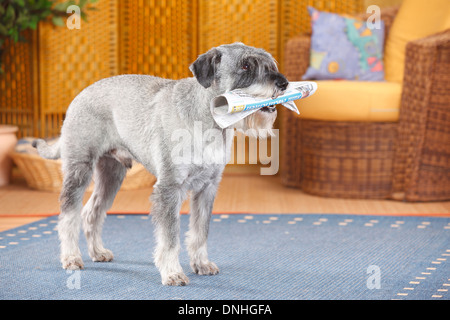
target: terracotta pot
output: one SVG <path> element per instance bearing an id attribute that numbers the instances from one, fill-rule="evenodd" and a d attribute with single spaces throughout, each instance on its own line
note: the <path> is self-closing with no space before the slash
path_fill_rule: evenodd
<path id="1" fill-rule="evenodd" d="M 13 151 L 15 146 L 17 142 L 16 132 L 18 131 L 18 127 L 14 126 L 4 125 L 0 125 L 0 186 L 5 186 L 9 184 L 11 179 L 12 159 L 9 154 L 9 153 Z"/>

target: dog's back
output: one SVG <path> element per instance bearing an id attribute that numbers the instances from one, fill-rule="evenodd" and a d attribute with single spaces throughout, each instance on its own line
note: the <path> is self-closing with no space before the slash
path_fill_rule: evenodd
<path id="1" fill-rule="evenodd" d="M 143 122 L 150 120 L 144 115 L 151 112 L 155 107 L 154 98 L 163 88 L 171 85 L 172 80 L 144 75 L 120 75 L 97 81 L 80 92 L 70 104 L 62 127 L 60 140 L 52 146 L 47 145 L 44 140 L 37 140 L 33 142 L 40 155 L 45 158 L 56 159 L 68 153 L 83 154 L 83 149 L 90 148 L 89 157 L 95 157 L 94 153 L 101 155 L 124 144 L 122 137 L 131 133 L 127 126 L 138 127 L 147 125 Z"/>

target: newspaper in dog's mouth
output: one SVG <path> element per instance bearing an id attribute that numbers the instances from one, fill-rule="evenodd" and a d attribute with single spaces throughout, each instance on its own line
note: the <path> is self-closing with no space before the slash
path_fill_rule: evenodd
<path id="1" fill-rule="evenodd" d="M 228 127 L 264 107 L 281 104 L 290 110 L 299 113 L 298 109 L 293 100 L 296 100 L 305 98 L 313 94 L 317 90 L 317 86 L 316 82 L 304 81 L 298 82 L 290 82 L 290 83 L 284 94 L 272 99 L 264 99 L 256 98 L 247 94 L 242 90 L 238 89 L 228 92 L 213 99 L 211 103 L 211 112 L 216 123 L 222 128 Z"/>

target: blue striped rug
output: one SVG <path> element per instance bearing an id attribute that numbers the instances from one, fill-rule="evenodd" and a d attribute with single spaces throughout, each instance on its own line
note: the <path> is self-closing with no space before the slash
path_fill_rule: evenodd
<path id="1" fill-rule="evenodd" d="M 190 270 L 188 257 L 184 245 L 179 258 L 190 283 L 187 287 L 166 287 L 161 285 L 159 274 L 152 261 L 154 241 L 151 219 L 145 215 L 108 215 L 104 228 L 104 243 L 115 255 L 114 262 L 94 263 L 89 259 L 83 235 L 80 242 L 86 269 L 79 271 L 65 271 L 60 266 L 56 227 L 57 217 L 50 217 L 28 225 L 0 233 L 0 299 L 164 299 L 229 300 L 364 299 L 448 300 L 450 296 L 450 219 L 433 217 L 401 217 L 381 216 L 297 214 L 270 215 L 218 214 L 212 217 L 208 244 L 210 258 L 221 268 L 218 276 L 198 276 Z M 187 231 L 189 215 L 181 215 L 181 235 Z"/>

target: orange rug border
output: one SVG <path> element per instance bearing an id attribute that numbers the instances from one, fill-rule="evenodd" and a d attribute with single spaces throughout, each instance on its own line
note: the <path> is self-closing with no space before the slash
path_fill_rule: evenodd
<path id="1" fill-rule="evenodd" d="M 318 212 L 314 213 L 298 213 L 294 212 L 284 213 L 275 213 L 273 212 L 269 213 L 259 212 L 237 211 L 213 211 L 212 215 L 235 214 L 261 215 L 280 214 L 307 214 L 318 215 L 322 214 L 345 215 L 353 215 L 376 216 L 413 216 L 436 217 L 450 217 L 450 213 L 329 213 L 331 212 L 321 213 Z M 58 216 L 59 212 L 57 213 L 43 213 L 21 214 L 0 214 L 0 218 L 23 218 L 44 217 Z M 149 215 L 148 211 L 135 212 L 119 211 L 108 211 L 107 214 L 110 215 Z M 180 211 L 180 214 L 184 215 L 189 214 L 189 211 Z"/>

